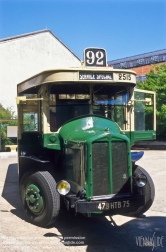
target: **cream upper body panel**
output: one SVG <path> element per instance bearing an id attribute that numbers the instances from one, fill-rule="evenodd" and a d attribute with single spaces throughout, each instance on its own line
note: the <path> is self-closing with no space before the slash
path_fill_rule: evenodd
<path id="1" fill-rule="evenodd" d="M 48 83 L 67 82 L 65 83 L 78 82 L 90 82 L 95 83 L 99 82 L 106 83 L 117 83 L 117 82 L 121 83 L 136 84 L 136 74 L 134 71 L 126 70 L 120 70 L 114 69 L 110 67 L 94 68 L 96 67 L 87 68 L 89 67 L 83 67 L 81 68 L 75 68 L 57 69 L 47 70 L 40 73 L 22 82 L 17 85 L 17 90 L 18 94 L 19 94 L 29 89 Z"/>

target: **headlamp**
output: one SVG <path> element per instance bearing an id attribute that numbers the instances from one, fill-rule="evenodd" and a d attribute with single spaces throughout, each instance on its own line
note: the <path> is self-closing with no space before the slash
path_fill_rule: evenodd
<path id="1" fill-rule="evenodd" d="M 143 174 L 138 174 L 137 176 L 136 174 L 135 181 L 138 187 L 142 187 L 146 185 L 147 181 L 147 177 Z"/>
<path id="2" fill-rule="evenodd" d="M 59 194 L 64 195 L 66 195 L 70 190 L 70 185 L 67 181 L 63 180 L 62 180 L 57 183 L 56 188 L 59 193 Z"/>

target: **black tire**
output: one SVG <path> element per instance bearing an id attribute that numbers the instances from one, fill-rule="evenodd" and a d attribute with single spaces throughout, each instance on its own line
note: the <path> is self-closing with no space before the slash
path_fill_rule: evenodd
<path id="1" fill-rule="evenodd" d="M 152 205 L 154 200 L 155 194 L 155 189 L 154 184 L 150 176 L 147 172 L 146 170 L 139 166 L 137 166 L 137 168 L 135 170 L 133 175 L 135 176 L 140 173 L 141 173 L 145 174 L 147 178 L 147 182 L 146 185 L 142 188 L 143 192 L 143 195 L 145 195 L 145 205 L 138 208 L 136 212 L 132 213 L 131 213 L 127 216 L 134 217 L 138 217 L 147 211 Z"/>
<path id="2" fill-rule="evenodd" d="M 20 191 L 21 201 L 26 215 L 29 221 L 30 222 L 38 226 L 45 227 L 51 225 L 55 220 L 56 216 L 58 216 L 60 209 L 60 196 L 56 189 L 56 183 L 54 179 L 51 174 L 47 171 L 39 171 L 35 172 L 31 172 L 24 174 L 20 182 Z"/>

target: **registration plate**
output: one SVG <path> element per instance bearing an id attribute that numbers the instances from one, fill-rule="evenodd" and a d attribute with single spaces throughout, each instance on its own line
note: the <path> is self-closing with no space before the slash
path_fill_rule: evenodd
<path id="1" fill-rule="evenodd" d="M 124 201 L 126 200 L 122 201 L 110 202 L 102 202 L 97 205 L 97 208 L 100 210 L 109 210 L 113 209 L 128 208 L 130 205 L 130 201 L 128 200 Z"/>

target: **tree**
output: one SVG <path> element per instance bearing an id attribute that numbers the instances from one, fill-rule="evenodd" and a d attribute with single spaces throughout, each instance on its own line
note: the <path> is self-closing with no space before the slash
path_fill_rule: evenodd
<path id="1" fill-rule="evenodd" d="M 5 148 L 3 147 L 7 144 L 12 144 L 12 140 L 11 139 L 7 137 L 7 127 L 8 125 L 13 126 L 17 125 L 17 121 L 16 120 L 17 118 L 14 111 L 13 111 L 11 107 L 9 107 L 5 109 L 2 105 L 1 103 L 0 105 L 0 125 L 1 125 L 0 129 L 1 139 L 1 145 L 3 150 Z"/>
<path id="2" fill-rule="evenodd" d="M 162 64 L 160 65 L 154 65 L 152 69 L 150 71 L 146 76 L 146 78 L 147 78 L 145 82 L 138 82 L 137 84 L 138 88 L 146 90 L 156 91 L 156 106 L 157 126 L 157 135 L 165 135 L 166 137 L 166 64 Z"/>

